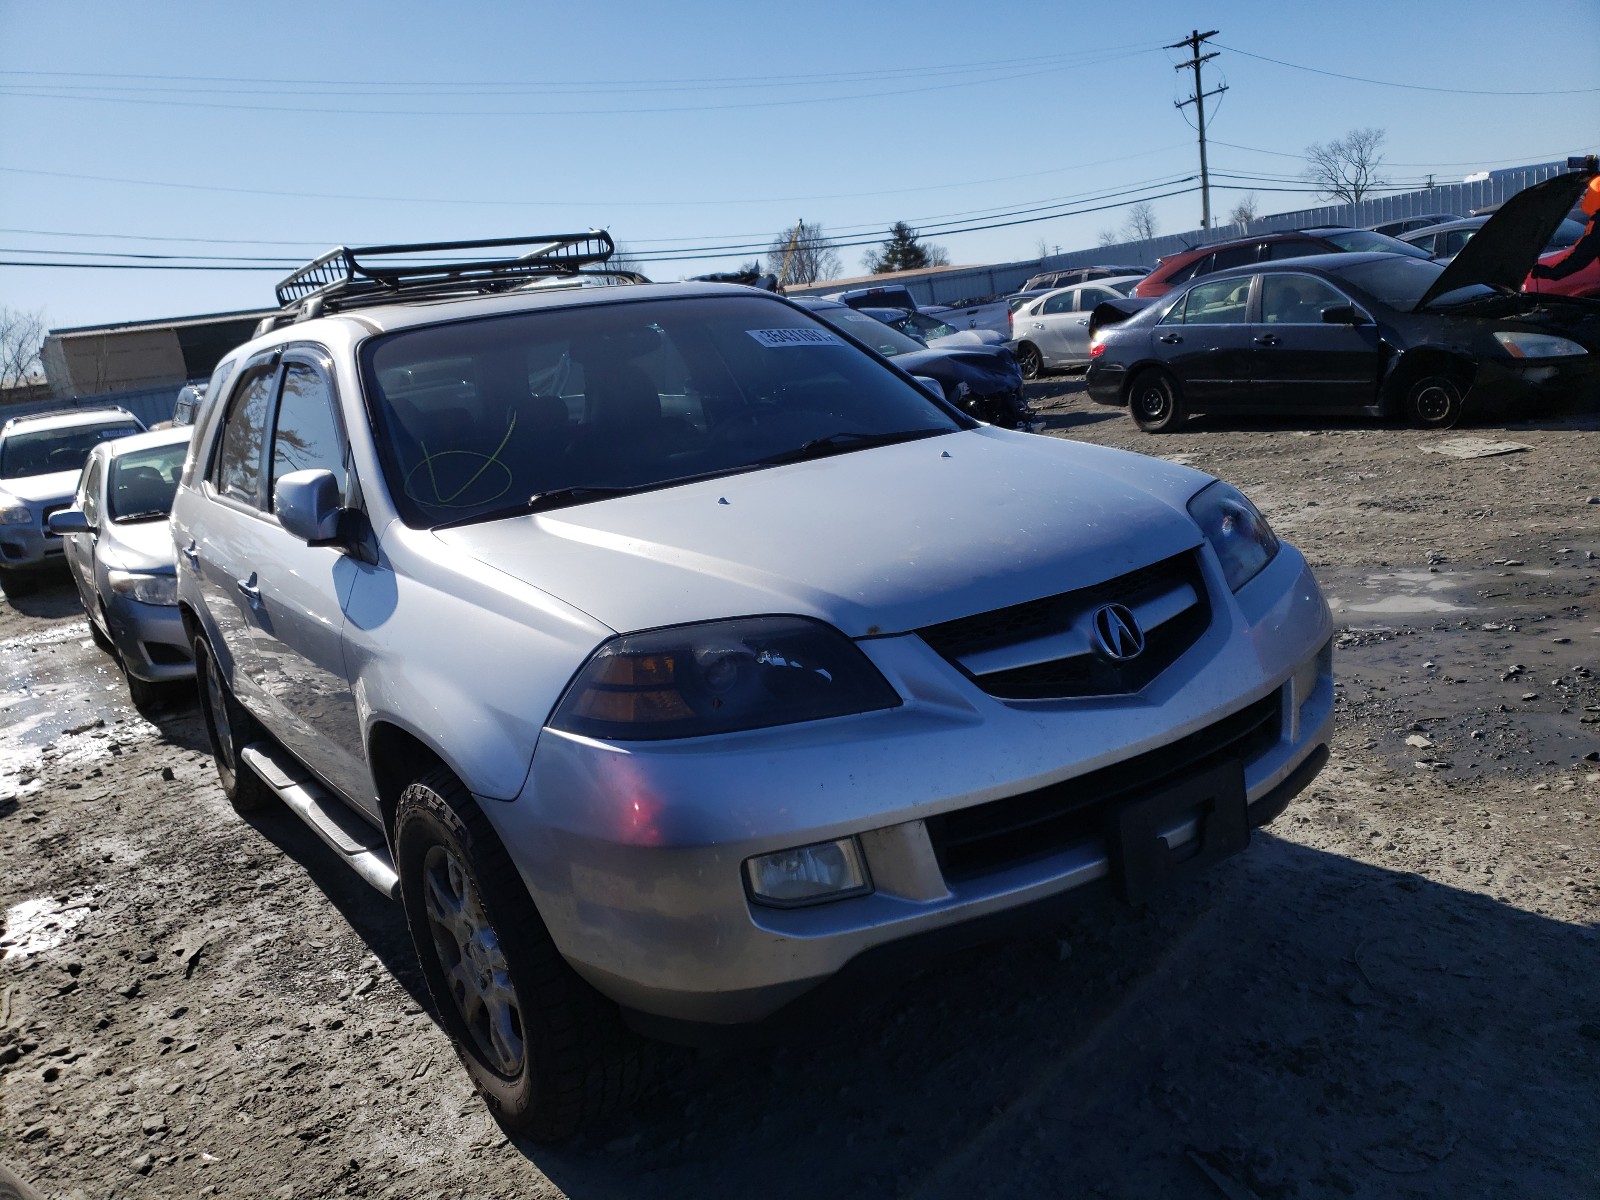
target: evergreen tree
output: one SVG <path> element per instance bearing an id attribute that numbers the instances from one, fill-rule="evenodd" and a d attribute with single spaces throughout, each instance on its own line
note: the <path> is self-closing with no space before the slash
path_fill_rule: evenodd
<path id="1" fill-rule="evenodd" d="M 896 221 L 892 227 L 886 240 L 864 256 L 864 267 L 872 274 L 919 269 L 948 264 L 948 257 L 939 246 L 926 246 L 920 242 L 917 231 L 903 221 Z"/>

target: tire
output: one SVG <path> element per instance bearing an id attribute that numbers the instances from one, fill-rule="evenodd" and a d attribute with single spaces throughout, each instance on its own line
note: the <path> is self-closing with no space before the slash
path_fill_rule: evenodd
<path id="1" fill-rule="evenodd" d="M 1187 413 L 1177 381 L 1164 371 L 1152 369 L 1140 373 L 1131 382 L 1128 394 L 1129 408 L 1138 426 L 1147 433 L 1166 433 L 1180 428 L 1187 421 Z"/>
<path id="2" fill-rule="evenodd" d="M 466 788 L 442 766 L 409 785 L 398 802 L 394 833 L 395 858 L 407 920 L 438 1021 L 449 1036 L 477 1091 L 506 1132 L 545 1141 L 563 1140 L 606 1113 L 628 1105 L 641 1091 L 647 1071 L 649 1045 L 626 1028 L 616 1007 L 579 978 L 562 957 L 538 915 L 509 856 Z"/>
<path id="3" fill-rule="evenodd" d="M 0 569 L 0 591 L 8 598 L 15 598 L 34 594 L 38 589 L 39 581 L 32 572 L 6 569 Z"/>
<path id="4" fill-rule="evenodd" d="M 217 768 L 220 783 L 234 809 L 241 814 L 256 813 L 269 806 L 275 798 L 274 792 L 242 761 L 239 751 L 262 735 L 259 725 L 232 695 L 204 636 L 196 636 L 193 643 L 200 707 Z"/>
<path id="5" fill-rule="evenodd" d="M 164 696 L 164 692 L 160 684 L 137 678 L 127 671 L 126 665 L 122 664 L 123 675 L 134 707 L 142 713 L 161 707 Z"/>
<path id="6" fill-rule="evenodd" d="M 1016 350 L 1016 356 L 1023 379 L 1031 381 L 1040 378 L 1044 371 L 1044 366 L 1041 352 L 1032 343 L 1022 342 Z"/>
<path id="7" fill-rule="evenodd" d="M 117 651 L 113 642 L 96 621 L 95 616 L 85 607 L 84 611 L 88 623 L 91 639 L 100 650 L 115 657 L 117 656 Z"/>
<path id="8" fill-rule="evenodd" d="M 1445 429 L 1455 426 L 1462 414 L 1463 398 L 1459 387 L 1449 377 L 1439 374 L 1427 374 L 1409 384 L 1404 394 L 1403 413 L 1413 426 L 1420 429 Z"/>

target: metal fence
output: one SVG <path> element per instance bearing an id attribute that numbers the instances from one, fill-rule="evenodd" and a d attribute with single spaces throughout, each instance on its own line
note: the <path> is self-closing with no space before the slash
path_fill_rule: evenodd
<path id="1" fill-rule="evenodd" d="M 1449 213 L 1464 217 L 1473 209 L 1499 204 L 1523 189 L 1567 170 L 1565 163 L 1554 162 L 1491 172 L 1488 178 L 1470 183 L 1444 184 L 1427 189 L 1364 200 L 1359 204 L 1344 203 L 1269 215 L 1246 224 L 1228 223 L 1209 230 L 1192 230 L 1146 240 L 1073 251 L 1032 260 L 919 274 L 907 273 L 894 277 L 893 283 L 905 285 L 919 304 L 940 304 L 968 298 L 1014 292 L 1034 273 L 1107 263 L 1153 266 L 1159 258 L 1198 246 L 1255 234 L 1328 225 L 1363 227 L 1412 215 Z M 790 295 L 814 295 L 840 290 L 838 281 L 786 289 Z"/>
<path id="2" fill-rule="evenodd" d="M 124 391 L 64 399 L 49 399 L 12 404 L 0 404 L 0 424 L 13 417 L 52 411 L 118 406 L 132 412 L 146 427 L 172 418 L 181 385 L 168 385 L 158 388 Z"/>

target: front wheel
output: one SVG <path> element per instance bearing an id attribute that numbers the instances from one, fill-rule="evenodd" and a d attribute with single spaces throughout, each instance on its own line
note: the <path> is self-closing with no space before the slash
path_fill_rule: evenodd
<path id="1" fill-rule="evenodd" d="M 268 787 L 240 757 L 240 751 L 260 734 L 259 726 L 233 696 L 205 636 L 195 636 L 193 647 L 201 711 L 216 764 L 220 783 L 231 804 L 241 815 L 257 812 L 269 805 L 275 796 Z"/>
<path id="2" fill-rule="evenodd" d="M 1042 355 L 1038 348 L 1032 344 L 1024 342 L 1017 347 L 1016 356 L 1022 376 L 1025 380 L 1036 380 L 1042 375 L 1044 368 Z"/>
<path id="3" fill-rule="evenodd" d="M 576 975 L 560 954 L 528 896 L 512 860 L 467 789 L 446 769 L 438 768 L 409 785 L 398 801 L 394 834 L 395 858 L 407 920 L 436 1014 L 480 1095 L 506 1131 L 545 1141 L 565 1139 L 597 1118 L 632 1101 L 641 1089 L 646 1069 L 646 1044 L 626 1028 L 616 1007 Z"/>
<path id="4" fill-rule="evenodd" d="M 1408 388 L 1404 405 L 1405 414 L 1415 427 L 1423 429 L 1443 429 L 1452 427 L 1459 421 L 1462 411 L 1462 395 L 1458 386 L 1448 377 L 1441 375 L 1430 375 L 1419 379 Z"/>
<path id="5" fill-rule="evenodd" d="M 1188 417 L 1177 382 L 1162 370 L 1147 370 L 1133 379 L 1129 392 L 1130 411 L 1139 427 L 1149 433 L 1170 432 L 1182 426 Z"/>

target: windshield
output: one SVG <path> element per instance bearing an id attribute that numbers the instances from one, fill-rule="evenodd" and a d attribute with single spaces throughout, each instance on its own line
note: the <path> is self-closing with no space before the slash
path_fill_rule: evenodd
<path id="1" fill-rule="evenodd" d="M 926 339 L 933 339 L 951 336 L 959 332 L 955 327 L 922 313 L 909 313 L 892 320 L 893 327 L 904 333 L 918 335 Z"/>
<path id="2" fill-rule="evenodd" d="M 1399 311 L 1413 311 L 1417 303 L 1445 269 L 1443 264 L 1429 260 L 1395 258 L 1360 263 L 1347 267 L 1328 267 L 1329 272 L 1341 277 L 1383 303 Z M 1448 293 L 1450 305 L 1498 294 L 1494 289 L 1482 284 L 1472 284 Z"/>
<path id="3" fill-rule="evenodd" d="M 142 432 L 136 426 L 125 423 L 12 433 L 0 441 L 0 478 L 21 478 L 81 469 L 93 447 L 101 441 Z"/>
<path id="4" fill-rule="evenodd" d="M 362 350 L 363 375 L 386 479 L 403 521 L 417 528 L 507 514 L 536 497 L 577 503 L 607 491 L 657 488 L 708 476 L 750 470 L 811 453 L 840 453 L 889 440 L 955 431 L 964 423 L 919 388 L 796 308 L 776 298 L 728 296 L 581 305 L 401 331 L 370 341 Z"/>
<path id="5" fill-rule="evenodd" d="M 809 309 L 812 315 L 859 340 L 886 357 L 893 357 L 903 353 L 924 351 L 925 347 L 909 336 L 857 310 L 842 307 Z"/>
<path id="6" fill-rule="evenodd" d="M 1362 252 L 1377 251 L 1392 252 L 1423 259 L 1431 257 L 1427 251 L 1392 237 L 1369 230 L 1327 231 L 1318 235 L 1347 252 Z"/>
<path id="7" fill-rule="evenodd" d="M 106 498 L 110 519 L 115 522 L 165 518 L 170 512 L 187 448 L 187 441 L 129 451 L 118 455 L 112 464 Z"/>

